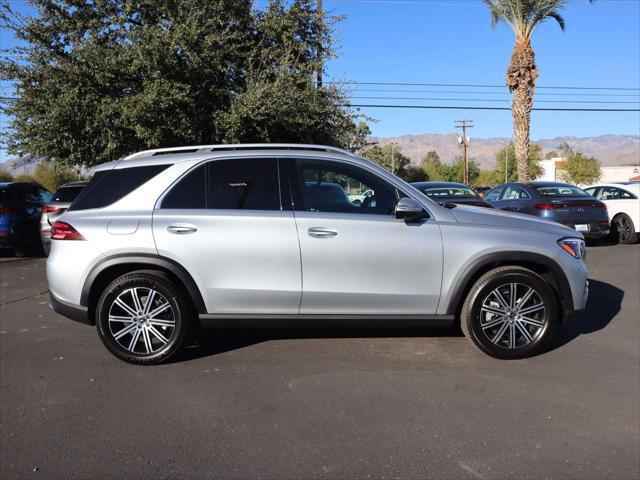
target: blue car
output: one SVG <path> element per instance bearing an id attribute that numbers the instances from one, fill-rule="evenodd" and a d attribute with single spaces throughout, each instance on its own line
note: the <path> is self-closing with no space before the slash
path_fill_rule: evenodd
<path id="1" fill-rule="evenodd" d="M 24 254 L 35 255 L 42 254 L 42 243 L 40 237 L 39 225 L 43 205 L 51 200 L 52 194 L 47 190 L 36 183 L 18 182 L 0 182 L 0 248 L 9 248 Z"/>
<path id="2" fill-rule="evenodd" d="M 536 181 L 529 183 L 511 183 L 500 185 L 486 193 L 484 200 L 497 209 L 522 213 L 532 215 L 562 223 L 582 233 L 585 238 L 602 238 L 609 235 L 610 227 L 606 205 L 574 185 L 556 182 L 549 182 Z"/>

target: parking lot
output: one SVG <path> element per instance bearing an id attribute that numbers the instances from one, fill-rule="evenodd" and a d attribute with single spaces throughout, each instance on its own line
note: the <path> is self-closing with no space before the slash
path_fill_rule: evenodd
<path id="1" fill-rule="evenodd" d="M 0 259 L 0 478 L 61 478 L 361 478 L 638 478 L 640 474 L 640 245 L 589 247 L 591 293 L 585 317 L 562 326 L 551 351 L 532 359 L 506 362 L 485 356 L 457 332 L 419 329 L 209 331 L 202 345 L 189 350 L 183 360 L 156 367 L 137 367 L 118 361 L 101 345 L 94 329 L 65 319 L 49 310 L 43 259 Z"/>

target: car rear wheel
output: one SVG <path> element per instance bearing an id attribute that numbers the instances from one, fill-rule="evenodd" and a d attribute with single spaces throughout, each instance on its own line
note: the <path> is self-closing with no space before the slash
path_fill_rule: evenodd
<path id="1" fill-rule="evenodd" d="M 96 310 L 96 324 L 99 336 L 109 351 L 122 360 L 137 364 L 157 364 L 168 360 L 181 351 L 188 339 L 193 321 L 193 309 L 186 293 L 182 288 L 161 272 L 145 271 L 136 271 L 119 277 L 108 285 L 99 299 Z"/>
<path id="2" fill-rule="evenodd" d="M 613 223 L 618 239 L 619 243 L 626 244 L 633 244 L 637 242 L 638 238 L 633 222 L 629 216 L 623 213 L 618 215 L 613 219 Z"/>
<path id="3" fill-rule="evenodd" d="M 497 268 L 488 272 L 478 279 L 468 294 L 461 312 L 461 326 L 464 333 L 470 339 L 484 352 L 496 358 L 507 359 L 525 358 L 541 352 L 545 349 L 551 338 L 559 317 L 558 299 L 554 291 L 540 275 L 523 267 L 512 266 Z"/>

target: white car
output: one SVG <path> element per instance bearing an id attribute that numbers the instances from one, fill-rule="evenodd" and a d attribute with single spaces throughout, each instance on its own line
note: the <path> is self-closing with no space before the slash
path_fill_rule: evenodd
<path id="1" fill-rule="evenodd" d="M 607 183 L 592 185 L 583 190 L 604 203 L 607 207 L 608 212 L 612 227 L 612 231 L 617 231 L 619 242 L 625 244 L 629 244 L 636 243 L 640 234 L 640 182 L 622 182 L 618 183 Z"/>

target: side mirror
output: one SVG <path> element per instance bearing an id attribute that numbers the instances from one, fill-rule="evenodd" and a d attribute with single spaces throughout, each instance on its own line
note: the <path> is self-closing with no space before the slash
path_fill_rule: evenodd
<path id="1" fill-rule="evenodd" d="M 395 210 L 395 215 L 397 219 L 408 220 L 416 220 L 429 217 L 423 206 L 415 200 L 409 197 L 405 197 L 400 199 L 396 205 Z"/>

